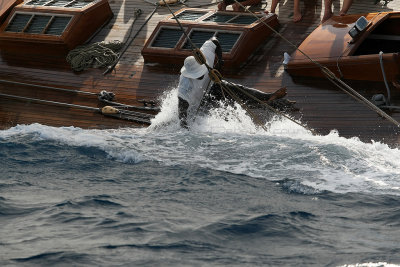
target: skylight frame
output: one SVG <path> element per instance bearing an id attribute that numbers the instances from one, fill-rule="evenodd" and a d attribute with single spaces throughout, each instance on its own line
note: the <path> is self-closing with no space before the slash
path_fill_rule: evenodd
<path id="1" fill-rule="evenodd" d="M 237 34 L 239 35 L 234 44 L 229 51 L 223 51 L 223 53 L 228 54 L 229 54 L 233 51 L 234 51 L 241 39 L 244 33 L 243 31 L 228 30 L 222 29 L 214 29 L 199 27 L 192 27 L 189 32 L 187 36 L 191 37 L 194 31 L 200 32 L 198 31 L 209 32 L 213 32 L 215 33 L 211 36 L 213 37 L 217 37 L 219 33 Z M 192 49 L 190 48 L 184 48 L 188 42 L 188 41 L 185 35 L 184 40 L 180 46 L 179 47 L 180 50 L 187 51 Z"/>
<path id="2" fill-rule="evenodd" d="M 58 37 L 63 35 L 73 19 L 74 15 L 69 14 L 57 13 L 36 12 L 16 11 L 12 16 L 8 22 L 4 30 L 4 32 L 11 34 L 26 34 L 33 35 L 50 36 L 54 36 Z M 42 33 L 33 33 L 27 32 L 27 31 L 31 24 L 35 16 L 49 16 L 50 18 L 49 22 L 46 25 L 41 32 Z M 66 17 L 70 18 L 68 22 L 65 26 L 61 34 L 58 35 L 54 34 L 47 34 L 46 32 L 53 22 L 56 17 Z M 29 15 L 31 16 L 27 23 L 25 25 L 22 31 L 11 31 L 7 30 L 8 28 L 14 20 L 18 15 Z"/>
<path id="3" fill-rule="evenodd" d="M 176 49 L 182 41 L 183 37 L 184 39 L 185 37 L 180 27 L 176 26 L 163 25 L 163 26 L 159 28 L 157 32 L 155 33 L 154 37 L 149 45 L 150 48 L 157 49 L 163 49 L 165 50 Z M 167 47 L 153 46 L 158 37 L 160 33 L 163 29 L 179 30 L 182 33 L 180 37 L 173 48 Z M 187 29 L 185 28 L 184 28 L 185 30 Z"/>
<path id="4" fill-rule="evenodd" d="M 192 22 L 203 21 L 204 19 L 204 18 L 208 17 L 210 12 L 208 11 L 190 10 L 185 9 L 187 10 L 182 10 L 182 11 L 175 15 L 178 19 L 186 22 Z M 204 14 L 193 20 L 186 20 L 179 17 L 184 13 L 191 13 Z M 175 21 L 175 18 L 173 16 L 169 19 L 171 19 Z"/>
<path id="5" fill-rule="evenodd" d="M 210 9 L 190 8 L 185 8 L 174 13 L 176 16 L 186 10 L 195 12 L 200 11 L 207 11 L 206 15 L 202 16 L 200 20 L 190 20 L 191 16 L 189 13 L 189 20 L 181 20 L 180 23 L 185 29 L 185 34 L 174 48 L 169 48 L 166 47 L 162 48 L 153 46 L 154 41 L 158 36 L 160 28 L 171 28 L 178 31 L 179 25 L 171 15 L 159 22 L 142 49 L 141 54 L 146 62 L 156 62 L 162 64 L 173 64 L 182 65 L 186 57 L 191 55 L 192 53 L 186 39 L 186 34 L 192 36 L 192 31 L 203 31 L 212 33 L 208 36 L 203 34 L 195 35 L 194 39 L 197 47 L 201 42 L 212 35 L 226 33 L 229 35 L 223 36 L 218 36 L 224 41 L 223 57 L 225 64 L 225 68 L 234 69 L 240 67 L 263 42 L 271 35 L 272 31 L 265 24 L 271 27 L 275 28 L 279 25 L 276 14 L 258 14 L 258 19 L 250 19 L 244 18 L 243 23 L 238 24 L 234 23 L 218 23 L 204 20 L 216 13 L 223 15 L 232 15 L 225 21 L 234 22 L 239 18 L 241 23 L 240 14 L 237 12 L 209 10 Z M 165 38 L 166 46 L 170 42 Z M 251 38 L 252 42 L 245 42 Z M 156 45 L 163 46 L 162 42 Z"/>
<path id="6" fill-rule="evenodd" d="M 231 22 L 234 21 L 240 17 L 245 17 L 254 18 L 254 15 L 241 13 L 228 12 L 220 11 L 214 12 L 216 11 L 211 10 L 207 12 L 198 10 L 191 10 L 185 9 L 175 15 L 178 19 L 183 21 L 184 22 L 210 23 L 214 23 L 220 25 L 234 25 L 247 26 L 251 25 L 264 16 L 265 15 L 259 14 L 255 15 L 259 18 L 248 24 L 239 23 L 235 23 Z M 186 20 L 178 17 L 184 13 L 203 13 L 205 14 L 201 16 L 196 19 L 192 20 Z M 210 20 L 207 20 L 214 16 L 219 16 L 217 15 L 224 16 L 228 16 L 232 17 L 227 20 L 222 22 L 218 22 Z M 172 15 L 169 19 L 175 21 L 175 19 Z"/>
<path id="7" fill-rule="evenodd" d="M 89 6 L 93 4 L 98 2 L 100 0 L 69 0 L 66 4 L 62 6 L 58 5 L 52 5 L 52 3 L 58 3 L 56 2 L 61 0 L 46 0 L 42 1 L 46 3 L 42 4 L 35 4 L 32 2 L 37 2 L 41 0 L 31 0 L 23 4 L 26 7 L 31 7 L 50 8 L 61 8 L 75 9 L 73 8 L 80 9 L 85 9 Z M 87 4 L 83 6 L 70 6 L 78 2 L 87 2 Z"/>

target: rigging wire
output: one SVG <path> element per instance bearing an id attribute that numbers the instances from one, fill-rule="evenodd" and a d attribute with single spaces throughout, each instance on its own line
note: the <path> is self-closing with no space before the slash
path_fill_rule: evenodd
<path id="1" fill-rule="evenodd" d="M 246 111 L 253 120 L 266 131 L 268 130 L 258 117 L 252 112 L 250 110 L 244 102 L 236 95 L 234 93 L 231 89 L 221 83 L 222 75 L 216 70 L 210 67 L 207 63 L 201 51 L 193 42 L 187 34 L 179 20 L 175 15 L 170 8 L 168 4 L 165 0 L 162 0 L 170 12 L 173 16 L 181 30 L 191 45 L 193 53 L 195 53 L 195 59 L 198 54 L 203 58 L 199 61 L 198 59 L 199 64 L 205 64 L 209 72 L 210 78 L 221 86 L 221 88 L 240 104 Z M 308 127 L 291 118 L 287 115 L 279 111 L 271 106 L 267 103 L 262 101 L 254 96 L 250 95 L 239 87 L 232 83 L 230 84 L 235 86 L 235 88 L 255 100 L 262 105 L 266 107 L 277 114 L 284 117 L 298 125 L 315 134 L 315 131 Z M 217 78 L 214 78 L 215 80 L 212 78 L 217 76 Z M 259 17 L 256 18 L 259 19 Z"/>
<path id="2" fill-rule="evenodd" d="M 57 87 L 42 85 L 29 83 L 6 80 L 0 79 L 0 83 L 7 83 L 11 84 L 18 85 L 33 87 L 44 89 L 59 91 L 79 94 L 95 96 L 99 99 L 99 101 L 106 103 L 111 105 L 118 106 L 118 108 L 132 108 L 138 110 L 154 111 L 158 111 L 161 110 L 157 107 L 150 107 L 133 105 L 129 105 L 113 101 L 112 100 L 115 96 L 113 92 L 108 92 L 104 90 L 99 93 L 95 93 L 93 92 L 73 89 L 69 89 Z M 109 97 L 104 97 L 104 93 L 105 94 Z"/>
<path id="3" fill-rule="evenodd" d="M 400 123 L 392 117 L 377 107 L 372 103 L 364 97 L 357 92 L 343 81 L 339 78 L 330 70 L 326 67 L 322 65 L 318 62 L 314 60 L 286 38 L 272 27 L 263 21 L 255 14 L 236 0 L 234 0 L 235 2 L 255 17 L 265 25 L 272 31 L 302 54 L 313 63 L 320 68 L 323 74 L 331 81 L 335 81 L 334 85 L 338 84 L 343 85 L 337 87 L 342 90 L 349 95 L 354 94 L 352 97 L 365 105 L 369 108 L 395 125 L 395 126 L 400 127 Z"/>
<path id="4" fill-rule="evenodd" d="M 2 97 L 20 100 L 28 102 L 32 102 L 41 104 L 45 104 L 71 108 L 81 109 L 95 112 L 99 113 L 105 116 L 109 116 L 130 121 L 134 121 L 140 123 L 151 124 L 150 120 L 153 116 L 150 114 L 132 111 L 122 110 L 109 106 L 106 106 L 102 108 L 98 108 L 94 107 L 61 102 L 34 98 L 22 96 L 14 95 L 0 93 L 1 98 Z"/>
<path id="5" fill-rule="evenodd" d="M 154 9 L 153 10 L 150 15 L 141 26 L 135 34 L 124 47 L 123 49 L 124 50 L 120 52 L 118 56 L 112 64 L 108 66 L 106 70 L 103 73 L 103 75 L 105 75 L 112 71 L 115 67 L 121 58 L 122 56 L 131 44 L 133 41 L 152 17 L 155 13 L 160 5 L 156 4 Z M 139 17 L 142 12 L 140 9 L 139 8 L 136 12 L 135 10 L 135 19 L 132 24 L 136 21 L 137 17 Z M 131 32 L 133 28 L 132 26 L 131 30 Z"/>
<path id="6" fill-rule="evenodd" d="M 7 80 L 0 79 L 0 82 L 26 86 L 41 88 L 67 92 L 84 94 L 89 95 L 93 95 L 97 96 L 100 94 L 87 91 L 77 90 L 63 88 L 48 86 L 35 84 L 20 82 L 15 81 Z"/>

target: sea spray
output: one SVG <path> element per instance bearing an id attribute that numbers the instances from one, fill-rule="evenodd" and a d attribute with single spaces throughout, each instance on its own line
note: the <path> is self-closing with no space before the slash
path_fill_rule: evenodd
<path id="1" fill-rule="evenodd" d="M 161 111 L 151 120 L 151 124 L 148 128 L 149 131 L 157 131 L 161 128 L 163 129 L 159 131 L 168 131 L 168 129 L 172 131 L 180 129 L 179 123 L 178 112 L 178 90 L 173 88 L 165 91 L 159 98 Z"/>
<path id="2" fill-rule="evenodd" d="M 161 103 L 161 111 L 154 119 L 152 125 L 146 129 L 85 130 L 73 127 L 50 127 L 37 124 L 17 126 L 0 132 L 0 139 L 18 142 L 17 138 L 57 142 L 71 146 L 94 147 L 102 150 L 112 159 L 130 164 L 135 164 L 145 161 L 154 161 L 166 166 L 178 166 L 185 168 L 195 165 L 199 167 L 273 181 L 283 181 L 312 188 L 318 191 L 328 191 L 340 193 L 355 192 L 369 192 L 400 195 L 400 150 L 379 142 L 363 143 L 357 138 L 342 138 L 336 130 L 325 136 L 313 135 L 307 130 L 284 118 L 275 117 L 266 124 L 268 131 L 256 126 L 240 106 L 234 106 L 212 109 L 206 114 L 199 114 L 194 121 L 191 121 L 189 130 L 180 128 L 177 112 L 177 90 L 173 89 L 163 95 Z"/>

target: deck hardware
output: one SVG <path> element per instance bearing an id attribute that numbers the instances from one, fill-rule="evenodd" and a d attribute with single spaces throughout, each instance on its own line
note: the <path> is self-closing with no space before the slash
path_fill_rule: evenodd
<path id="1" fill-rule="evenodd" d="M 150 15 L 141 26 L 136 33 L 124 47 L 122 51 L 120 53 L 118 57 L 113 64 L 109 65 L 107 69 L 103 72 L 103 75 L 105 75 L 112 71 L 115 67 L 119 61 L 122 56 L 131 44 L 136 37 L 141 31 L 143 28 L 148 22 L 150 20 L 157 10 L 159 6 L 160 5 L 156 5 Z M 133 28 L 133 24 L 136 20 L 139 15 L 143 13 L 142 12 L 140 9 L 138 9 L 135 14 L 136 15 L 134 21 L 132 22 L 132 26 Z M 139 12 L 138 10 L 140 10 L 140 14 Z"/>
<path id="2" fill-rule="evenodd" d="M 53 105 L 63 107 L 73 108 L 86 110 L 95 112 L 99 113 L 103 115 L 125 120 L 132 121 L 143 124 L 147 124 L 150 125 L 151 123 L 150 119 L 154 117 L 151 115 L 146 113 L 136 112 L 125 110 L 121 110 L 113 107 L 109 107 L 103 110 L 102 108 L 98 108 L 87 106 L 61 102 L 47 100 L 34 98 L 15 95 L 12 95 L 0 93 L 0 97 L 3 97 L 15 99 L 22 101 L 31 102 L 42 104 Z"/>
<path id="3" fill-rule="evenodd" d="M 354 26 L 350 29 L 348 33 L 353 39 L 353 40 L 357 38 L 366 28 L 368 25 L 368 20 L 363 16 L 361 16 L 356 22 Z"/>
<path id="4" fill-rule="evenodd" d="M 100 101 L 107 104 L 112 105 L 118 106 L 122 108 L 130 108 L 140 110 L 154 111 L 157 112 L 161 110 L 159 108 L 155 106 L 155 104 L 150 107 L 146 107 L 132 105 L 128 105 L 116 102 L 111 101 L 113 100 L 108 100 L 105 98 L 101 98 L 98 96 L 102 93 L 96 93 L 87 91 L 70 89 L 42 85 L 27 83 L 0 79 L 0 82 L 18 85 L 29 86 L 44 89 L 60 91 L 72 93 L 76 94 L 80 94 L 97 96 Z M 112 92 L 103 91 L 109 94 L 113 94 Z"/>
<path id="5" fill-rule="evenodd" d="M 400 123 L 392 117 L 377 107 L 372 103 L 339 78 L 331 71 L 326 67 L 323 66 L 318 62 L 314 60 L 300 49 L 293 43 L 291 42 L 281 34 L 269 25 L 263 22 L 267 27 L 281 38 L 286 42 L 293 47 L 303 55 L 314 64 L 319 67 L 328 80 L 332 82 L 336 86 L 344 92 L 377 113 L 379 115 L 386 119 L 396 126 L 400 128 Z M 242 5 L 241 3 L 236 0 L 234 0 L 236 3 L 254 16 L 258 16 L 252 12 Z M 371 25 L 372 24 L 367 24 L 363 30 Z M 360 22 L 360 30 L 364 24 Z M 372 19 L 373 20 L 379 13 Z"/>
<path id="6" fill-rule="evenodd" d="M 104 90 L 102 90 L 98 95 L 98 99 L 101 101 L 105 100 L 109 101 L 113 101 L 115 96 L 116 95 L 112 92 L 108 92 Z"/>

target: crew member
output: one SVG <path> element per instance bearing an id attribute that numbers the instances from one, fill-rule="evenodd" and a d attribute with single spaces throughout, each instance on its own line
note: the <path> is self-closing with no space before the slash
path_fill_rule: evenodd
<path id="1" fill-rule="evenodd" d="M 232 7 L 233 11 L 238 12 L 243 12 L 244 10 L 245 9 L 241 6 L 247 7 L 245 6 L 253 6 L 257 5 L 261 3 L 261 0 L 239 0 L 237 1 L 241 3 L 239 4 L 233 0 L 223 0 L 218 6 L 218 10 L 221 11 L 225 11 L 227 6 L 232 5 Z"/>
<path id="2" fill-rule="evenodd" d="M 205 64 L 200 65 L 193 56 L 190 56 L 185 59 L 181 72 L 178 88 L 178 107 L 180 123 L 182 127 L 187 128 L 187 120 L 188 112 L 192 112 L 198 108 L 205 93 L 211 84 L 210 78 L 208 74 L 208 70 Z M 216 67 L 220 68 L 222 64 L 222 49 L 217 39 L 214 37 L 205 42 L 200 49 L 206 60 L 208 66 L 213 67 L 215 62 Z M 217 57 L 217 62 L 214 61 Z"/>
<path id="3" fill-rule="evenodd" d="M 257 103 L 246 94 L 249 94 L 262 101 L 270 102 L 281 98 L 286 95 L 286 88 L 282 88 L 273 93 L 265 93 L 255 89 L 223 81 L 219 84 L 213 84 L 208 75 L 208 67 L 204 64 L 200 65 L 193 56 L 189 56 L 184 60 L 184 65 L 181 69 L 181 73 L 178 88 L 178 111 L 181 127 L 188 128 L 187 122 L 188 114 L 193 114 L 198 109 L 204 97 L 204 107 L 222 100 L 230 100 L 235 101 L 229 95 L 222 93 L 225 87 L 229 88 L 236 96 L 243 100 L 246 104 Z M 200 49 L 205 57 L 208 66 L 219 70 L 223 67 L 222 54 L 222 50 L 218 40 L 215 37 L 205 42 Z M 284 105 L 288 104 L 293 106 L 293 102 L 287 101 Z"/>

